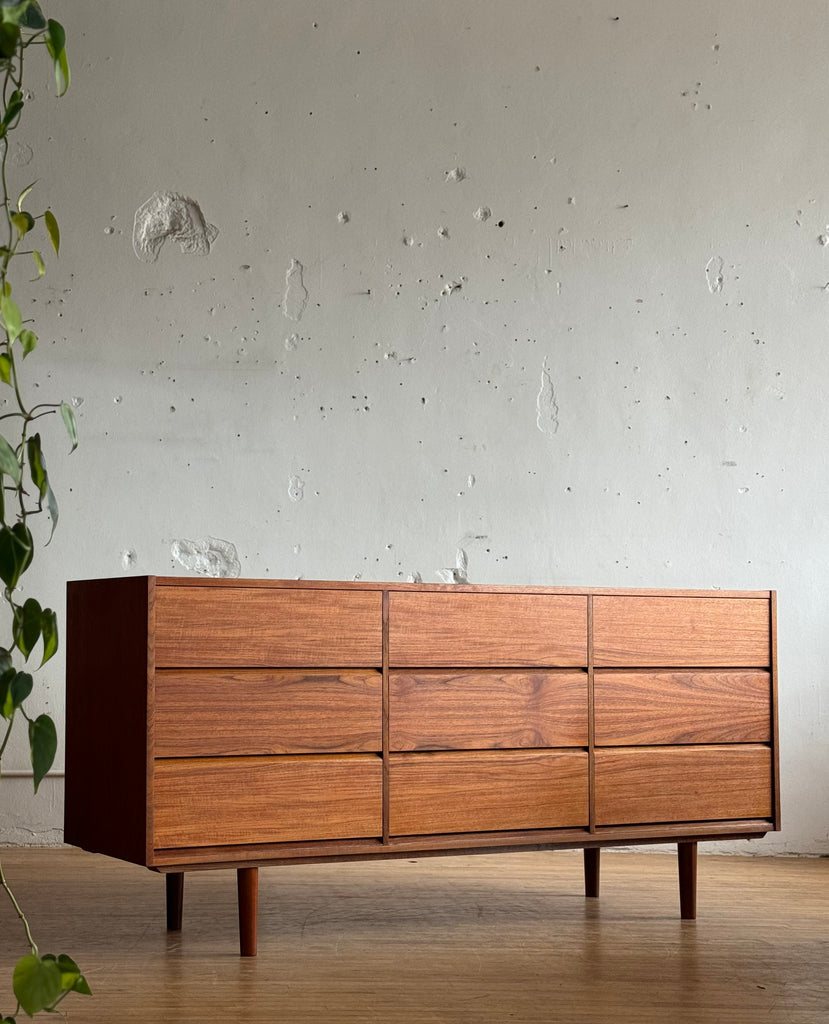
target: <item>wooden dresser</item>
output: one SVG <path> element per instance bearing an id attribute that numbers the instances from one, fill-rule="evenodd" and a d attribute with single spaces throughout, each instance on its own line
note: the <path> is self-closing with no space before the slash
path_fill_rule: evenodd
<path id="1" fill-rule="evenodd" d="M 532 846 L 584 848 L 586 895 L 598 896 L 600 847 L 616 844 L 678 842 L 681 915 L 695 917 L 697 841 L 756 837 L 780 827 L 776 708 L 775 596 L 773 592 L 675 591 L 132 577 L 68 583 L 65 841 L 166 873 L 168 928 L 180 928 L 184 871 L 222 866 L 237 868 L 242 955 L 255 955 L 258 866 L 277 863 L 510 849 Z"/>

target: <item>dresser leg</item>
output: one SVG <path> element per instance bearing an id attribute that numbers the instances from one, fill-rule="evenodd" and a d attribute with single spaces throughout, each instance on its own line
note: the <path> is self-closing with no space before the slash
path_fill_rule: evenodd
<path id="1" fill-rule="evenodd" d="M 167 931 L 180 931 L 182 926 L 184 880 L 184 872 L 171 872 L 166 874 L 166 907 Z"/>
<path id="2" fill-rule="evenodd" d="M 257 924 L 258 902 L 258 868 L 238 868 L 237 874 L 238 909 L 240 942 L 240 956 L 245 957 L 253 957 L 257 955 Z"/>
<path id="3" fill-rule="evenodd" d="M 584 848 L 584 868 L 585 896 L 595 898 L 599 896 L 600 886 L 600 848 Z"/>
<path id="4" fill-rule="evenodd" d="M 696 916 L 697 866 L 697 842 L 679 842 L 678 847 L 678 862 L 681 918 L 687 920 L 694 920 Z"/>

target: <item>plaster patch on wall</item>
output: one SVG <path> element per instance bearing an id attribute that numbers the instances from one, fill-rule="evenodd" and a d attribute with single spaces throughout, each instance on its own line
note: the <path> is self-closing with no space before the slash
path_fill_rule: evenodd
<path id="1" fill-rule="evenodd" d="M 11 161 L 15 166 L 20 167 L 26 166 L 32 161 L 34 153 L 32 147 L 27 144 L 18 141 L 11 155 Z"/>
<path id="2" fill-rule="evenodd" d="M 556 399 L 554 386 L 551 373 L 545 359 L 542 366 L 541 377 L 541 386 L 537 398 L 537 426 L 542 433 L 548 436 L 552 436 L 558 431 L 559 423 L 558 417 L 559 409 Z"/>
<path id="3" fill-rule="evenodd" d="M 136 567 L 138 561 L 137 554 L 134 549 L 125 549 L 121 555 L 121 562 L 122 568 L 126 571 L 130 570 Z"/>
<path id="4" fill-rule="evenodd" d="M 338 222 L 342 225 L 349 223 L 350 219 L 350 214 L 346 211 L 340 211 L 337 215 Z"/>
<path id="5" fill-rule="evenodd" d="M 443 296 L 448 296 L 462 289 L 465 278 L 461 278 L 456 280 L 448 281 L 443 287 L 440 294 Z"/>
<path id="6" fill-rule="evenodd" d="M 419 584 L 423 582 L 421 573 L 419 571 L 415 571 L 408 574 L 406 582 Z"/>
<path id="7" fill-rule="evenodd" d="M 308 293 L 303 281 L 303 264 L 292 258 L 290 265 L 286 273 L 285 282 L 285 290 L 282 305 L 283 313 L 285 317 L 295 322 L 299 322 L 307 305 Z"/>
<path id="8" fill-rule="evenodd" d="M 302 500 L 304 496 L 304 490 L 305 484 L 303 480 L 296 475 L 292 475 L 289 479 L 288 488 L 288 495 L 291 501 L 298 502 Z"/>
<path id="9" fill-rule="evenodd" d="M 474 219 L 480 222 L 486 222 L 491 216 L 491 209 L 487 206 L 479 206 L 473 214 Z"/>
<path id="10" fill-rule="evenodd" d="M 169 191 L 158 191 L 139 207 L 135 215 L 133 238 L 134 251 L 139 259 L 145 262 L 155 262 L 164 243 L 169 239 L 178 242 L 183 253 L 197 255 L 207 255 L 218 234 L 218 229 L 204 218 L 199 204 L 191 198 Z"/>
<path id="11" fill-rule="evenodd" d="M 723 276 L 724 262 L 722 258 L 718 256 L 712 256 L 706 264 L 705 273 L 709 292 L 713 294 L 722 293 L 724 281 Z"/>
<path id="12" fill-rule="evenodd" d="M 441 225 L 438 229 L 437 233 L 439 238 L 443 240 L 448 240 L 450 236 L 449 229 L 445 225 Z"/>
<path id="13" fill-rule="evenodd" d="M 465 169 L 461 167 L 456 167 L 446 171 L 444 177 L 446 182 L 460 182 L 466 179 L 467 175 Z"/>
<path id="14" fill-rule="evenodd" d="M 284 346 L 287 351 L 294 351 L 298 346 L 299 340 L 299 336 L 297 333 L 293 333 L 285 339 Z"/>
<path id="15" fill-rule="evenodd" d="M 241 576 L 241 566 L 235 545 L 228 541 L 209 537 L 200 542 L 185 539 L 175 540 L 171 546 L 171 553 L 175 561 L 179 562 L 186 569 L 199 575 L 224 578 L 235 578 Z"/>
<path id="16" fill-rule="evenodd" d="M 468 577 L 468 557 L 466 552 L 463 548 L 458 548 L 456 554 L 456 566 L 453 568 L 445 568 L 437 570 L 437 575 L 443 583 L 452 584 L 466 584 L 469 582 Z"/>

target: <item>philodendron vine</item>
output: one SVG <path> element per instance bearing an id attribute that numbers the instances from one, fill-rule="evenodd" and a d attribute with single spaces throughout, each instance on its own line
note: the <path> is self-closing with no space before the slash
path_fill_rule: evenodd
<path id="1" fill-rule="evenodd" d="M 35 184 L 25 187 L 14 200 L 7 175 L 10 134 L 19 126 L 26 99 L 23 86 L 24 56 L 30 47 L 45 48 L 54 64 L 58 95 L 64 95 L 70 83 L 63 26 L 45 16 L 36 0 L 0 0 L 0 188 L 0 399 L 5 399 L 0 406 L 0 578 L 8 614 L 6 620 L 7 637 L 0 649 L 0 765 L 16 720 L 22 718 L 27 725 L 35 792 L 52 765 L 57 747 L 56 728 L 47 713 L 32 717 L 25 706 L 34 686 L 32 674 L 17 667 L 17 662 L 27 663 L 39 644 L 41 667 L 59 648 L 56 613 L 31 596 L 22 601 L 17 592 L 20 579 L 32 563 L 35 547 L 29 520 L 45 511 L 50 521 L 47 545 L 57 524 L 58 506 L 50 484 L 39 428 L 41 419 L 59 412 L 69 433 L 72 450 L 78 444 L 73 409 L 64 402 L 28 404 L 22 377 L 23 361 L 36 349 L 38 337 L 12 294 L 11 269 L 37 281 L 47 270 L 41 252 L 31 240 L 43 236 L 57 255 L 61 236 L 53 212 L 29 213 L 28 201 Z M 21 923 L 28 949 L 13 968 L 12 986 L 17 1005 L 12 1014 L 0 1017 L 0 1024 L 16 1024 L 16 1016 L 54 1010 L 70 992 L 89 994 L 89 987 L 77 964 L 67 955 L 40 954 L 28 921 L 11 888 L 0 863 L 0 884 Z"/>

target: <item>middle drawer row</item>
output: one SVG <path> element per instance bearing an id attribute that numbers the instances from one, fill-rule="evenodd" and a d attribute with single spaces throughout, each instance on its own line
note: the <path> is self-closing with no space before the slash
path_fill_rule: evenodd
<path id="1" fill-rule="evenodd" d="M 154 755 L 161 758 L 276 754 L 378 752 L 382 750 L 382 674 L 375 670 L 330 671 L 170 669 L 156 672 L 154 720 Z M 511 748 L 586 747 L 588 743 L 588 676 L 584 670 L 488 670 L 392 672 L 389 679 L 389 746 L 392 751 L 457 750 Z M 597 746 L 769 742 L 771 729 L 771 681 L 768 671 L 752 670 L 711 671 L 597 670 L 594 675 L 594 741 Z"/>

